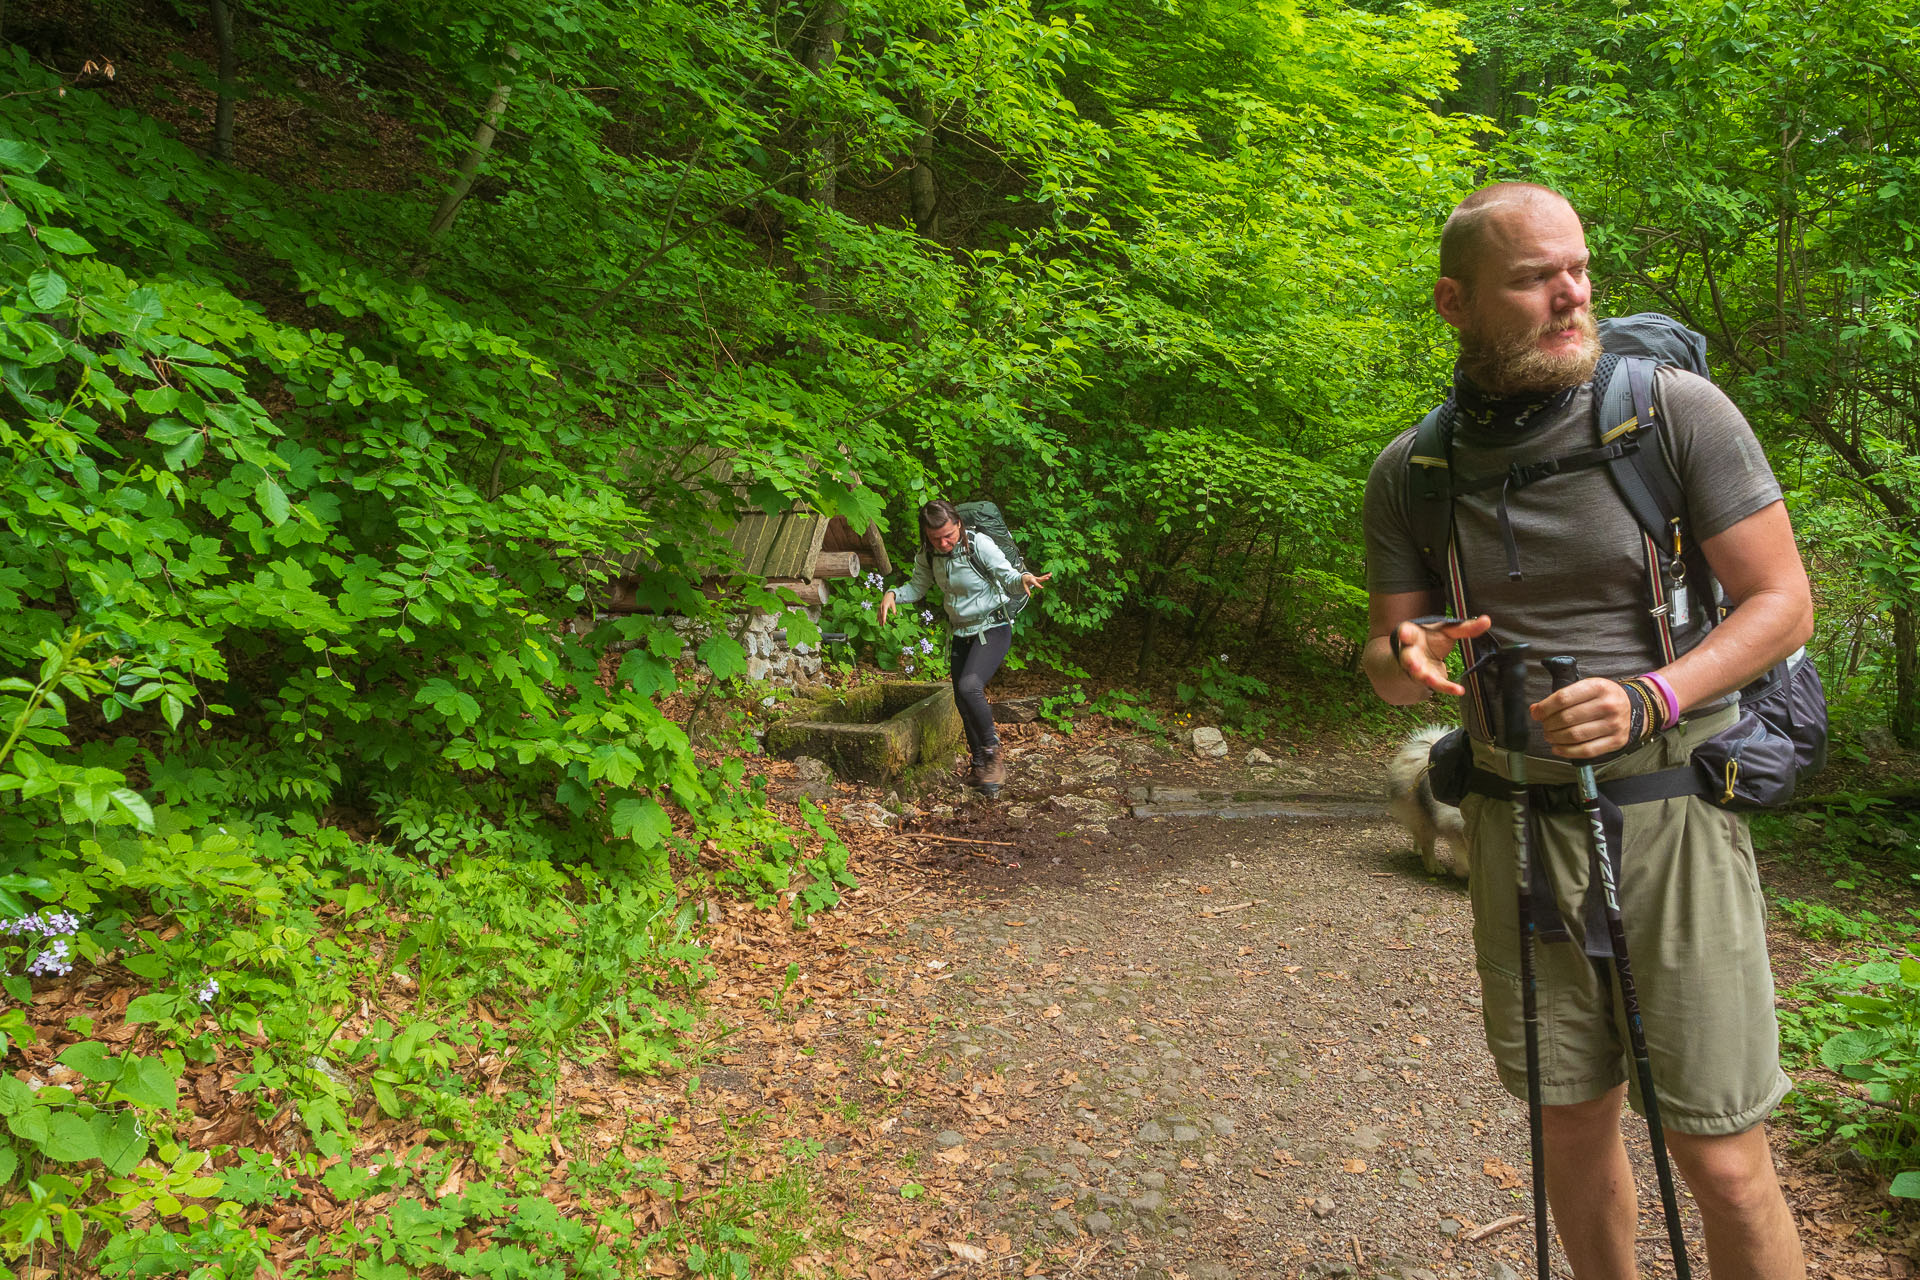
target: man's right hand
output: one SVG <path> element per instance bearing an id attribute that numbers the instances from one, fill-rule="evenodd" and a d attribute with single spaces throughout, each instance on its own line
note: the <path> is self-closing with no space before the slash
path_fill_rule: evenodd
<path id="1" fill-rule="evenodd" d="M 879 620 L 884 626 L 890 614 L 896 606 L 894 591 L 889 590 L 883 594 L 879 606 Z"/>
<path id="2" fill-rule="evenodd" d="M 1454 696 L 1464 696 L 1465 689 L 1447 676 L 1446 660 L 1458 641 L 1482 635 L 1492 626 L 1489 614 L 1467 620 L 1422 625 L 1412 620 L 1401 621 L 1388 636 L 1390 648 L 1398 648 L 1397 664 L 1403 674 L 1430 689 Z"/>

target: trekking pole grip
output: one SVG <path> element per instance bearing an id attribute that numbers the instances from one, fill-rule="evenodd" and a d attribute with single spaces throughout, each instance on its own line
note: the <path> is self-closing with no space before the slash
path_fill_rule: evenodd
<path id="1" fill-rule="evenodd" d="M 1576 657 L 1561 655 L 1545 659 L 1545 665 L 1549 674 L 1552 691 L 1557 692 L 1580 680 Z"/>
<path id="2" fill-rule="evenodd" d="M 1526 687 L 1526 671 L 1531 646 L 1523 642 L 1501 649 L 1499 656 L 1499 686 L 1502 723 L 1500 727 L 1501 745 L 1506 750 L 1523 752 L 1527 746 L 1529 734 L 1529 706 Z"/>

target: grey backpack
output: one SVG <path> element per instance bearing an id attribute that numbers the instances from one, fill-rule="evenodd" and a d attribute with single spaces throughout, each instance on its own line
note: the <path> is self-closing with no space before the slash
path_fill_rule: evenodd
<path id="1" fill-rule="evenodd" d="M 1689 526 L 1685 493 L 1661 438 L 1653 395 L 1655 372 L 1665 363 L 1708 377 L 1706 338 L 1670 317 L 1650 312 L 1598 322 L 1604 352 L 1593 373 L 1595 445 L 1577 453 L 1514 466 L 1499 475 L 1464 482 L 1450 474 L 1450 444 L 1457 415 L 1451 396 L 1419 423 L 1409 461 L 1410 524 L 1430 579 L 1455 617 L 1473 616 L 1452 544 L 1453 494 L 1499 485 L 1508 491 L 1579 469 L 1603 465 L 1642 532 L 1648 570 L 1648 613 L 1664 663 L 1673 662 L 1675 631 L 1716 625 L 1727 612 L 1709 566 Z M 1742 716 L 1735 726 L 1696 748 L 1692 759 L 1706 798 L 1731 809 L 1773 808 L 1791 799 L 1798 781 L 1823 768 L 1827 755 L 1828 716 L 1820 677 L 1803 649 L 1740 691 Z M 1495 723 L 1484 710 L 1482 724 Z"/>
<path id="2" fill-rule="evenodd" d="M 977 500 L 956 504 L 967 532 L 964 550 L 979 575 L 986 580 L 992 580 L 985 567 L 972 550 L 971 533 L 976 530 L 986 535 L 1003 553 L 1014 568 L 1022 574 L 1028 572 L 1026 563 L 1001 511 L 993 501 Z M 1008 620 L 1020 613 L 1030 601 L 1030 594 L 1010 595 L 1004 610 Z"/>

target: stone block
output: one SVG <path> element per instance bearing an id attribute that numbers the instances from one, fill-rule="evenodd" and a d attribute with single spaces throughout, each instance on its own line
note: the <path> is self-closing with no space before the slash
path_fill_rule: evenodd
<path id="1" fill-rule="evenodd" d="M 833 700 L 790 704 L 789 714 L 768 729 L 767 749 L 777 756 L 809 755 L 828 762 L 843 779 L 886 784 L 919 764 L 943 761 L 963 739 L 962 725 L 949 685 L 943 682 L 888 682 L 855 686 Z"/>
<path id="2" fill-rule="evenodd" d="M 1023 697 L 992 702 L 993 719 L 998 723 L 1032 723 L 1039 717 L 1042 698 L 1037 697 Z"/>

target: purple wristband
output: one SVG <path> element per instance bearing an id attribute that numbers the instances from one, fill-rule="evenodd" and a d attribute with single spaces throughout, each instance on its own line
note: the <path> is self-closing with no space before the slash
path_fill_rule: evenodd
<path id="1" fill-rule="evenodd" d="M 1641 677 L 1660 693 L 1664 702 L 1666 716 L 1661 728 L 1670 728 L 1677 723 L 1680 717 L 1680 708 L 1676 693 L 1664 677 L 1654 672 L 1650 672 Z"/>

